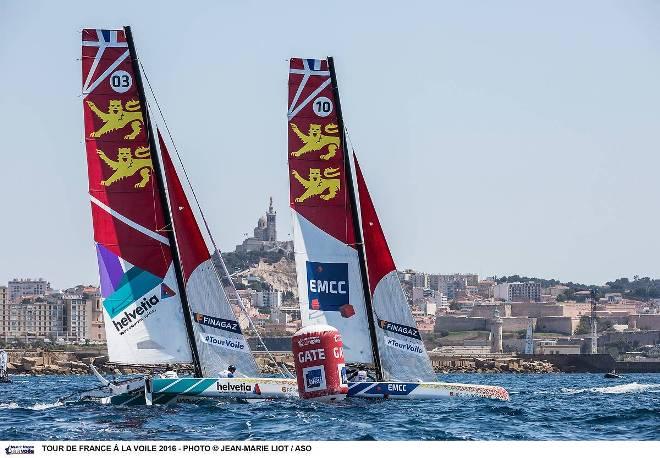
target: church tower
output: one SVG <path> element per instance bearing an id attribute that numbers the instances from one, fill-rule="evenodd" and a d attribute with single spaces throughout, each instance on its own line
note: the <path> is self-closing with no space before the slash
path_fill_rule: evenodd
<path id="1" fill-rule="evenodd" d="M 266 215 L 266 234 L 265 241 L 277 241 L 276 224 L 276 213 L 273 207 L 273 199 L 271 195 L 270 202 L 268 211 Z"/>

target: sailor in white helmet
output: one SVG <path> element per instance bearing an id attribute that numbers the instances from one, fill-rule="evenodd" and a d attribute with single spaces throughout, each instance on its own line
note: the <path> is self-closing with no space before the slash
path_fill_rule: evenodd
<path id="1" fill-rule="evenodd" d="M 218 375 L 219 378 L 233 378 L 235 377 L 236 367 L 233 365 L 229 365 L 227 369 L 228 370 L 221 371 Z"/>
<path id="2" fill-rule="evenodd" d="M 160 374 L 160 378 L 165 378 L 169 379 L 178 378 L 178 374 L 177 373 L 172 367 L 170 364 L 167 364 L 165 369 L 167 370 L 164 373 Z"/>

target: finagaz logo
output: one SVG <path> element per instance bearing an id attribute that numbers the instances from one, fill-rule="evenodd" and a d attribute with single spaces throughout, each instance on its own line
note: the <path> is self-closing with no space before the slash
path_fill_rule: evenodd
<path id="1" fill-rule="evenodd" d="M 331 263 L 313 262 L 307 261 L 306 265 L 309 307 L 313 310 L 318 310 L 328 312 L 340 312 L 345 317 L 351 317 L 352 313 L 345 313 L 346 305 L 350 304 L 349 297 L 348 263 Z"/>
<path id="2" fill-rule="evenodd" d="M 5 448 L 6 455 L 34 455 L 34 446 L 30 445 L 22 445 L 14 446 L 10 445 Z"/>

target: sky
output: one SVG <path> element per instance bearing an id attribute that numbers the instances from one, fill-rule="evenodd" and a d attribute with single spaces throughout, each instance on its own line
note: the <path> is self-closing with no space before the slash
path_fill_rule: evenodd
<path id="1" fill-rule="evenodd" d="M 316 3 L 302 1 L 110 2 L 0 0 L 0 285 L 15 277 L 45 277 L 55 288 L 98 283 L 86 174 L 81 94 L 80 33 L 83 28 L 117 28 L 131 24 L 137 49 L 221 250 L 230 251 L 251 231 L 273 195 L 278 216 L 279 239 L 290 239 L 292 221 L 288 201 L 286 117 L 288 58 L 334 56 L 345 121 L 398 267 L 437 273 L 472 272 L 482 276 L 516 274 L 598 284 L 624 276 L 660 276 L 659 185 L 660 154 L 660 3 L 656 1 L 413 1 L 339 1 Z"/>

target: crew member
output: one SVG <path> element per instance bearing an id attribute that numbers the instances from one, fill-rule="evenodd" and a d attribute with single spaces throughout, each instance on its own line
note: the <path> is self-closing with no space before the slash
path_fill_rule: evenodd
<path id="1" fill-rule="evenodd" d="M 222 371 L 218 374 L 220 378 L 233 378 L 235 377 L 236 367 L 233 365 L 229 365 L 227 369 L 228 370 Z"/>
<path id="2" fill-rule="evenodd" d="M 165 369 L 167 370 L 164 373 L 160 374 L 160 378 L 166 378 L 170 379 L 174 378 L 178 378 L 178 374 L 177 373 L 172 367 L 170 364 L 167 364 Z"/>
<path id="3" fill-rule="evenodd" d="M 350 379 L 350 381 L 355 382 L 363 382 L 368 381 L 368 374 L 366 370 L 358 370 L 356 374 Z"/>

